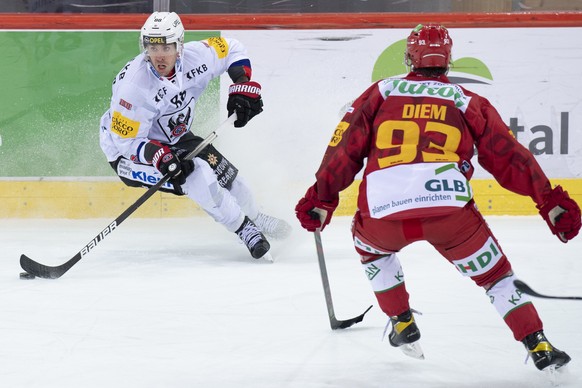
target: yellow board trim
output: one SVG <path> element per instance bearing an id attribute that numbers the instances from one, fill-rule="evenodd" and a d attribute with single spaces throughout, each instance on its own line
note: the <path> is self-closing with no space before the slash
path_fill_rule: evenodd
<path id="1" fill-rule="evenodd" d="M 116 217 L 129 207 L 144 193 L 146 189 L 129 187 L 120 182 L 96 182 L 42 181 L 0 181 L 0 218 L 71 218 L 75 219 L 86 218 L 112 218 Z M 150 218 L 169 217 L 188 217 L 202 214 L 201 208 L 188 198 L 159 192 L 155 194 L 134 213 L 136 217 Z"/>
<path id="2" fill-rule="evenodd" d="M 129 187 L 118 181 L 7 181 L 0 181 L 0 218 L 69 218 L 73 219 L 90 218 L 115 218 L 143 194 L 145 189 Z M 533 215 L 538 213 L 532 200 L 528 197 L 519 196 L 504 189 L 494 180 L 472 180 L 476 203 L 484 215 Z M 158 192 L 135 212 L 136 217 L 150 218 L 173 217 L 190 217 L 205 214 L 198 205 L 188 198 Z M 339 206 L 335 213 L 336 216 L 350 216 L 355 213 L 358 187 L 361 181 L 358 180 L 341 193 Z M 582 205 L 582 179 L 551 179 L 554 185 L 561 184 L 578 203 Z"/>

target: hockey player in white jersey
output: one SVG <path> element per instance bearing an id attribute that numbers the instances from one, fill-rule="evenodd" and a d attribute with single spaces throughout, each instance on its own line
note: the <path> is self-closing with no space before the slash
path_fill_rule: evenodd
<path id="1" fill-rule="evenodd" d="M 235 166 L 211 145 L 207 147 L 193 160 L 180 160 L 203 140 L 190 131 L 197 101 L 211 80 L 227 72 L 233 82 L 229 89 L 227 108 L 229 116 L 236 113 L 235 127 L 244 127 L 251 118 L 262 112 L 261 85 L 251 79 L 251 63 L 242 44 L 238 40 L 221 37 L 184 43 L 184 28 L 178 15 L 173 12 L 154 12 L 141 28 L 140 43 L 141 53 L 124 66 L 113 81 L 110 107 L 101 118 L 100 145 L 109 162 L 124 183 L 136 187 L 150 187 L 168 173 L 173 176 L 161 190 L 179 195 L 186 195 L 197 203 L 212 217 L 230 231 L 235 232 L 245 244 L 254 258 L 269 257 L 270 245 L 265 235 L 275 238 L 286 238 L 290 232 L 290 224 L 260 212 L 251 192 Z"/>

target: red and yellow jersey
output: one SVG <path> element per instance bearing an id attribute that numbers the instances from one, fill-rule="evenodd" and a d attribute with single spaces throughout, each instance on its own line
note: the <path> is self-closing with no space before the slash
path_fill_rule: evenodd
<path id="1" fill-rule="evenodd" d="M 541 204 L 551 189 L 550 183 L 532 154 L 516 140 L 495 109 L 488 100 L 451 82 L 444 75 L 437 79 L 427 78 L 411 72 L 405 78 L 390 78 L 375 83 L 356 99 L 335 130 L 316 176 L 319 200 L 330 201 L 336 199 L 340 191 L 348 187 L 353 181 L 357 173 L 365 166 L 363 181 L 360 187 L 358 206 L 363 216 L 392 219 L 443 214 L 465 205 L 473 196 L 469 181 L 474 170 L 471 160 L 476 153 L 480 164 L 506 189 L 532 198 L 536 204 Z"/>

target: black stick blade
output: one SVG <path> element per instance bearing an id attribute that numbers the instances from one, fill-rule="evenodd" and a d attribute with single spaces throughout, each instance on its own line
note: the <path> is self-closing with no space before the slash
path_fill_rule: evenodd
<path id="1" fill-rule="evenodd" d="M 352 326 L 353 325 L 362 321 L 365 315 L 373 306 L 371 305 L 360 315 L 356 317 L 346 320 L 339 320 L 335 319 L 335 318 L 331 320 L 331 326 L 332 330 L 340 329 L 344 329 Z"/>
<path id="2" fill-rule="evenodd" d="M 60 266 L 53 267 L 44 265 L 37 262 L 22 254 L 20 258 L 20 264 L 23 270 L 37 277 L 48 279 L 56 279 L 62 276 L 72 265 L 70 261 Z"/>
<path id="3" fill-rule="evenodd" d="M 540 298 L 550 299 L 573 300 L 582 300 L 582 297 L 576 296 L 553 296 L 541 294 L 535 291 L 524 282 L 520 280 L 514 280 L 514 286 L 522 292 L 528 295 Z"/>

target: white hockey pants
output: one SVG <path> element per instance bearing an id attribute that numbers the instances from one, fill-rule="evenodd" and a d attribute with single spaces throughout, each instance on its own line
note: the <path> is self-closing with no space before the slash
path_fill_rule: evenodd
<path id="1" fill-rule="evenodd" d="M 186 182 L 182 185 L 182 189 L 187 196 L 194 201 L 217 222 L 225 226 L 227 230 L 234 232 L 239 228 L 244 219 L 245 215 L 252 219 L 256 218 L 258 211 L 258 207 L 250 190 L 246 183 L 239 174 L 233 182 L 232 186 L 230 191 L 220 186 L 217 181 L 216 176 L 214 172 L 207 162 L 199 158 L 194 158 L 195 170 L 187 177 Z"/>

